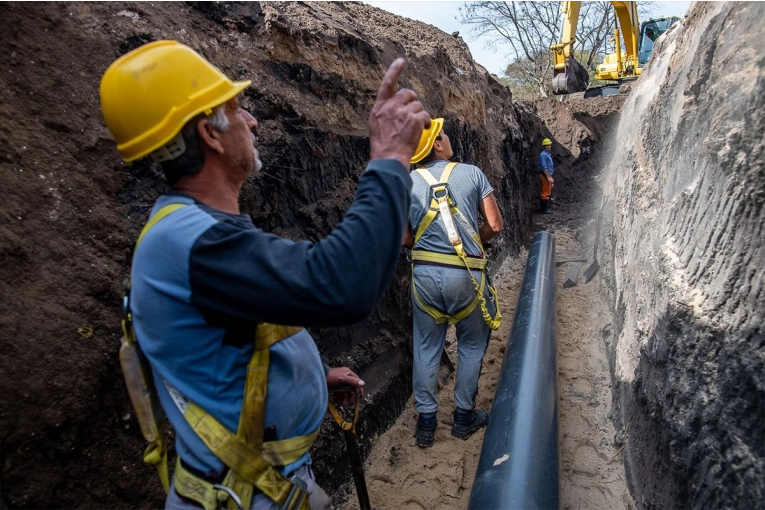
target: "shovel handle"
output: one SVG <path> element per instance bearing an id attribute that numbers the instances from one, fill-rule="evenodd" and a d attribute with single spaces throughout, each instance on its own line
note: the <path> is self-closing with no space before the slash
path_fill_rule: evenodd
<path id="1" fill-rule="evenodd" d="M 360 400 L 360 387 L 348 384 L 344 384 L 329 388 L 329 392 L 356 392 L 357 396 L 354 411 L 353 420 L 349 422 L 345 420 L 339 412 L 331 402 L 327 403 L 330 413 L 343 431 L 346 441 L 347 451 L 359 501 L 360 510 L 371 510 L 371 506 L 365 479 L 362 459 L 355 431 L 355 426 L 358 419 Z"/>

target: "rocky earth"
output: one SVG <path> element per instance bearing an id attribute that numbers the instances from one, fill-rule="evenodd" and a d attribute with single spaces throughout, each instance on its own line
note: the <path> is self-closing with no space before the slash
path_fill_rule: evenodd
<path id="1" fill-rule="evenodd" d="M 765 46 L 760 36 L 765 5 L 758 3 L 719 3 L 697 2 L 655 49 L 652 63 L 637 83 L 623 108 L 614 155 L 604 175 L 603 232 L 599 257 L 609 262 L 606 282 L 612 298 L 616 326 L 611 344 L 614 382 L 614 418 L 626 437 L 626 462 L 633 498 L 644 508 L 757 508 L 765 496 L 765 280 L 763 276 L 765 205 Z"/>

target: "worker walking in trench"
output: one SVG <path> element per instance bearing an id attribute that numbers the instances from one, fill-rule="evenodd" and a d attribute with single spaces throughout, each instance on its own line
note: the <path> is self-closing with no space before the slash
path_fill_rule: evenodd
<path id="1" fill-rule="evenodd" d="M 449 138 L 443 130 L 444 118 L 432 120 L 430 129 L 424 130 L 412 161 L 417 167 L 412 173 L 412 206 L 403 245 L 412 248 L 413 372 L 413 388 L 417 411 L 416 442 L 421 448 L 433 445 L 436 427 L 438 375 L 448 324 L 455 324 L 458 344 L 458 364 L 454 391 L 455 411 L 451 435 L 465 440 L 488 422 L 487 412 L 475 408 L 478 383 L 482 362 L 492 330 L 498 329 L 501 321 L 496 292 L 489 281 L 483 245 L 502 231 L 502 219 L 492 188 L 483 172 L 473 165 L 449 162 L 453 152 Z"/>
<path id="2" fill-rule="evenodd" d="M 148 155 L 159 162 L 173 190 L 158 199 L 135 248 L 124 326 L 128 341 L 135 338 L 148 361 L 161 404 L 176 432 L 177 463 L 165 508 L 308 508 L 329 508 L 329 499 L 314 481 L 309 452 L 327 410 L 328 388 L 343 385 L 361 387 L 364 383 L 349 368 L 329 368 L 322 364 L 317 346 L 305 327 L 341 326 L 361 321 L 374 309 L 395 271 L 409 208 L 411 180 L 407 166 L 429 117 L 412 90 L 396 90 L 405 61 L 396 59 L 384 77 L 370 117 L 370 161 L 360 177 L 356 197 L 344 219 L 329 236 L 318 242 L 288 240 L 259 230 L 237 205 L 244 181 L 262 168 L 252 131 L 259 125 L 239 100 L 250 81 L 233 82 L 193 50 L 174 41 L 158 41 L 142 46 L 113 62 L 101 81 L 101 103 L 106 122 L 126 162 Z M 166 449 L 160 434 L 147 451 L 145 461 L 156 465 L 167 484 Z"/>
<path id="3" fill-rule="evenodd" d="M 553 161 L 551 156 L 552 140 L 545 138 L 542 142 L 543 149 L 539 157 L 539 178 L 541 186 L 540 197 L 540 212 L 543 214 L 553 214 L 550 204 L 551 196 L 550 198 L 551 191 L 554 186 L 553 167 Z"/>

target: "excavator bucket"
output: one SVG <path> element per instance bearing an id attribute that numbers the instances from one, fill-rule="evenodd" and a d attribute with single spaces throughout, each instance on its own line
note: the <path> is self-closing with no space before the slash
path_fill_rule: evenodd
<path id="1" fill-rule="evenodd" d="M 568 94 L 586 91 L 589 84 L 589 77 L 585 68 L 572 57 L 568 57 L 565 62 L 565 70 L 554 70 L 553 83 L 553 93 L 557 95 L 564 94 Z"/>

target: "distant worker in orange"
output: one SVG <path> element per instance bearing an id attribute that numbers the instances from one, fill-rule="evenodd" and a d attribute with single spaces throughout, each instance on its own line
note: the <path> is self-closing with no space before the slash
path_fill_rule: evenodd
<path id="1" fill-rule="evenodd" d="M 540 212 L 543 214 L 551 214 L 553 213 L 550 207 L 550 195 L 551 191 L 554 186 L 553 167 L 553 161 L 551 156 L 552 140 L 545 138 L 542 142 L 543 149 L 539 157 L 539 168 L 540 166 L 539 179 L 541 184 L 540 201 Z"/>

